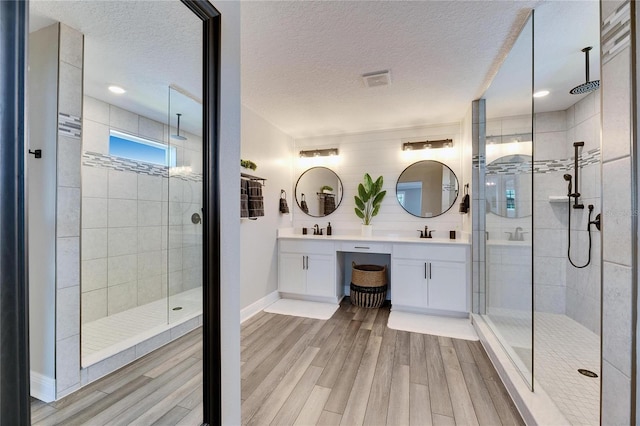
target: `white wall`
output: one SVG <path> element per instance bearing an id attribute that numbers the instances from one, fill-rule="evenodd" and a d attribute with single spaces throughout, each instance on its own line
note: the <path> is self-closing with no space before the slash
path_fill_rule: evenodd
<path id="1" fill-rule="evenodd" d="M 292 174 L 293 139 L 278 129 L 248 108 L 242 106 L 242 131 L 241 158 L 252 161 L 258 165 L 257 169 L 248 173 L 267 179 L 263 188 L 265 215 L 256 220 L 242 219 L 240 228 L 241 236 L 241 249 L 242 255 L 240 277 L 241 287 L 240 306 L 243 308 L 277 290 L 277 269 L 278 268 L 276 229 L 291 226 L 291 214 L 280 214 L 279 205 L 281 189 L 285 190 L 290 211 L 293 210 Z"/>
<path id="2" fill-rule="evenodd" d="M 29 264 L 30 366 L 32 373 L 42 376 L 52 382 L 55 378 L 55 280 L 56 194 L 57 180 L 50 178 L 56 176 L 57 161 L 58 55 L 58 25 L 54 24 L 29 35 L 29 64 L 28 85 L 29 89 L 28 116 L 39 118 L 29 120 L 29 149 L 43 149 L 43 158 L 37 159 L 29 155 L 27 161 L 28 176 L 29 240 Z M 37 386 L 32 385 L 32 394 L 41 399 L 49 399 L 56 394 L 53 386 L 53 395 L 46 396 L 38 393 Z"/>
<path id="3" fill-rule="evenodd" d="M 221 210 L 220 222 L 221 232 L 221 310 L 222 384 L 222 425 L 237 425 L 241 423 L 240 362 L 240 221 L 240 200 L 239 191 L 241 123 L 240 15 L 241 3 L 232 1 L 214 1 L 214 5 L 222 14 L 221 48 L 220 155 L 219 159 Z"/>
<path id="4" fill-rule="evenodd" d="M 293 207 L 295 232 L 300 233 L 301 227 L 311 227 L 317 223 L 324 229 L 330 221 L 334 234 L 359 233 L 361 221 L 354 213 L 355 204 L 354 197 L 365 173 L 369 173 L 374 180 L 381 174 L 384 178 L 384 188 L 388 192 L 382 203 L 379 214 L 373 218 L 374 235 L 393 234 L 404 236 L 418 236 L 417 230 L 427 226 L 435 231 L 433 235 L 438 238 L 449 238 L 449 230 L 462 231 L 462 219 L 457 206 L 461 199 L 460 195 L 451 209 L 443 215 L 432 218 L 420 218 L 412 216 L 403 209 L 397 201 L 395 193 L 397 179 L 406 167 L 415 162 L 427 159 L 437 160 L 449 166 L 458 178 L 460 190 L 463 186 L 461 129 L 460 122 L 422 127 L 303 139 L 295 140 L 295 152 L 305 149 L 326 148 L 339 148 L 339 157 L 294 158 L 294 183 L 305 170 L 314 166 L 325 166 L 335 171 L 342 181 L 344 189 L 343 200 L 335 212 L 323 218 L 314 218 L 304 214 L 294 202 Z M 454 148 L 408 151 L 402 151 L 402 141 L 408 138 L 415 140 L 434 140 L 450 138 L 454 141 Z"/>

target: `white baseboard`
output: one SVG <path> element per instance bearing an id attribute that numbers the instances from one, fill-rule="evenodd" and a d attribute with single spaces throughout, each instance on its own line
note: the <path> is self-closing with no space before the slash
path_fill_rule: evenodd
<path id="1" fill-rule="evenodd" d="M 246 307 L 241 310 L 241 323 L 242 323 L 258 313 L 273 303 L 280 299 L 279 291 L 275 291 L 262 298 Z"/>
<path id="2" fill-rule="evenodd" d="M 56 392 L 56 380 L 33 371 L 30 371 L 30 392 L 31 396 L 40 400 L 47 403 L 51 402 L 55 400 Z"/>

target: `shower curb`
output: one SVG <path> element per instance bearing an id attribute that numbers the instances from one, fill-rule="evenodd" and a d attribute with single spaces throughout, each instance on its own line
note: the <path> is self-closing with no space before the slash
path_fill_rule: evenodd
<path id="1" fill-rule="evenodd" d="M 471 314 L 472 323 L 480 339 L 481 343 L 515 405 L 526 424 L 531 425 L 570 424 L 568 421 L 539 383 L 534 378 L 534 393 L 529 389 L 522 376 L 516 369 L 500 343 L 482 317 L 476 314 Z"/>

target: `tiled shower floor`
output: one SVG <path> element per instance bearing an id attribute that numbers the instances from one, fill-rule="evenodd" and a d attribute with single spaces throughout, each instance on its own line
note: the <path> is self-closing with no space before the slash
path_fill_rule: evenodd
<path id="1" fill-rule="evenodd" d="M 174 326 L 202 314 L 202 288 L 195 288 L 170 297 L 169 300 L 163 299 L 87 323 L 82 325 L 81 345 L 82 363 L 83 367 L 93 364 L 158 334 Z M 183 307 L 175 312 L 174 307 Z"/>
<path id="2" fill-rule="evenodd" d="M 600 385 L 600 378 L 589 378 L 578 373 L 577 369 L 586 369 L 600 375 L 600 337 L 565 315 L 535 312 L 535 349 L 534 370 L 536 385 L 541 385 L 572 425 L 599 425 Z M 498 327 L 500 336 L 505 339 L 523 361 L 530 364 L 531 354 L 530 343 L 530 321 L 502 316 L 490 315 L 491 322 Z"/>

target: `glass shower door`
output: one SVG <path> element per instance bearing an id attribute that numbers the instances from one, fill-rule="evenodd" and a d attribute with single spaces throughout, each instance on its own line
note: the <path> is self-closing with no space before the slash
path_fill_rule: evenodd
<path id="1" fill-rule="evenodd" d="M 202 243 L 202 106 L 198 99 L 181 88 L 170 86 L 169 91 L 169 107 L 168 128 L 170 151 L 170 165 L 167 179 L 168 199 L 166 210 L 168 219 L 167 240 L 168 253 L 167 260 L 167 284 L 169 323 L 179 323 L 198 317 L 202 312 L 202 280 L 203 276 Z"/>
<path id="2" fill-rule="evenodd" d="M 529 386 L 533 387 L 533 257 L 532 253 L 533 209 L 533 124 L 532 101 L 533 63 L 533 14 L 523 28 L 510 53 L 485 95 L 486 103 L 486 135 L 484 148 L 485 160 L 484 178 L 480 183 L 484 186 L 485 218 L 486 297 L 484 318 Z M 517 93 L 506 98 L 503 93 Z"/>

